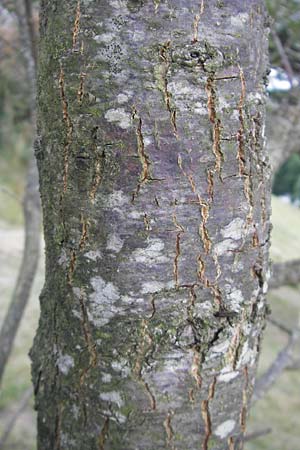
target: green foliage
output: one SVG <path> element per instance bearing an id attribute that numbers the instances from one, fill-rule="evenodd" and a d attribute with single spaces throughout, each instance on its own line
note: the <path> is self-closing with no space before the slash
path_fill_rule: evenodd
<path id="1" fill-rule="evenodd" d="M 294 199 L 300 199 L 300 156 L 297 154 L 293 154 L 281 167 L 275 176 L 273 186 L 273 193 L 276 195 L 281 195 L 288 194 Z"/>
<path id="2" fill-rule="evenodd" d="M 266 0 L 266 4 L 270 15 L 274 22 L 272 26 L 279 38 L 284 48 L 288 58 L 295 73 L 300 70 L 300 29 L 299 25 L 300 15 L 300 6 L 298 0 Z M 280 66 L 284 68 L 281 58 L 271 35 L 270 38 L 270 57 L 272 66 Z"/>

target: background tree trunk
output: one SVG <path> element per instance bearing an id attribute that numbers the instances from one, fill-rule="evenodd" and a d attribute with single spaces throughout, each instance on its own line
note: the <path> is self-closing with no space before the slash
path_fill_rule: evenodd
<path id="1" fill-rule="evenodd" d="M 263 143 L 267 43 L 263 2 L 259 0 L 204 1 L 162 1 L 116 0 L 100 3 L 86 0 L 58 2 L 43 0 L 41 4 L 41 29 L 38 126 L 41 144 L 38 155 L 46 244 L 46 281 L 41 297 L 41 316 L 39 328 L 31 354 L 38 415 L 38 449 L 140 450 L 165 449 L 237 449 L 242 447 L 265 315 L 265 295 L 267 288 L 270 198 L 270 170 Z"/>

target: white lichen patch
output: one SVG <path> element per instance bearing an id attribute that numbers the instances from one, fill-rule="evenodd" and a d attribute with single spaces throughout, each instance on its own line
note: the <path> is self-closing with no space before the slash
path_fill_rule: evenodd
<path id="1" fill-rule="evenodd" d="M 101 399 L 110 403 L 114 403 L 118 405 L 119 408 L 123 406 L 124 403 L 119 392 L 115 391 L 110 391 L 112 392 L 104 392 L 100 394 L 100 399 Z"/>
<path id="2" fill-rule="evenodd" d="M 61 353 L 60 353 L 57 361 L 57 365 L 59 369 L 59 371 L 65 375 L 67 375 L 69 372 L 74 366 L 74 360 L 72 356 L 66 354 L 64 355 Z"/>
<path id="3" fill-rule="evenodd" d="M 101 259 L 102 257 L 102 253 L 98 250 L 92 250 L 84 254 L 84 257 L 88 259 L 93 261 L 97 261 L 97 259 Z"/>
<path id="4" fill-rule="evenodd" d="M 226 421 L 221 424 L 215 429 L 214 434 L 221 438 L 222 439 L 226 438 L 230 433 L 234 430 L 236 423 L 235 421 L 230 419 Z"/>
<path id="5" fill-rule="evenodd" d="M 129 202 L 129 200 L 127 196 L 120 190 L 116 190 L 111 194 L 107 196 L 104 200 L 105 200 L 108 208 L 111 208 L 122 207 Z"/>
<path id="6" fill-rule="evenodd" d="M 120 373 L 122 378 L 127 378 L 131 372 L 130 368 L 128 366 L 128 361 L 124 358 L 119 358 L 121 359 L 112 362 L 111 365 L 111 366 L 113 370 Z"/>
<path id="7" fill-rule="evenodd" d="M 193 85 L 192 85 L 187 81 L 189 80 L 182 80 L 178 81 L 172 81 L 168 83 L 168 90 L 172 95 L 173 96 L 185 96 L 189 98 L 193 97 L 198 95 Z"/>
<path id="8" fill-rule="evenodd" d="M 145 136 L 144 139 L 144 143 L 145 147 L 146 147 L 152 144 L 153 141 L 151 137 L 149 136 Z"/>
<path id="9" fill-rule="evenodd" d="M 240 218 L 236 218 L 221 230 L 221 234 L 222 234 L 224 238 L 229 238 L 234 240 L 238 240 L 242 239 L 245 229 L 246 224 L 244 220 Z"/>
<path id="10" fill-rule="evenodd" d="M 226 366 L 221 370 L 220 374 L 217 378 L 218 381 L 221 382 L 228 383 L 239 375 L 239 372 L 237 371 L 232 371 L 231 367 L 230 366 Z"/>
<path id="11" fill-rule="evenodd" d="M 111 375 L 107 373 L 103 373 L 101 377 L 103 383 L 110 383 L 112 378 L 112 376 Z"/>
<path id="12" fill-rule="evenodd" d="M 234 16 L 231 16 L 231 23 L 232 27 L 237 28 L 244 28 L 245 25 L 249 19 L 249 14 L 247 13 L 240 13 Z"/>
<path id="13" fill-rule="evenodd" d="M 194 113 L 200 115 L 207 115 L 207 109 L 206 105 L 203 105 L 203 104 L 199 102 L 196 102 L 193 104 L 194 108 Z"/>
<path id="14" fill-rule="evenodd" d="M 93 36 L 95 37 L 92 38 L 98 43 L 104 42 L 105 43 L 109 43 L 115 39 L 115 37 L 113 33 L 101 33 L 103 34 Z"/>
<path id="15" fill-rule="evenodd" d="M 235 260 L 232 266 L 232 271 L 233 273 L 237 273 L 243 270 L 244 269 L 244 265 L 242 261 L 243 260 L 236 259 L 236 262 Z"/>
<path id="16" fill-rule="evenodd" d="M 227 351 L 230 345 L 230 340 L 226 340 L 218 344 L 213 346 L 211 350 L 214 353 L 223 353 Z"/>
<path id="17" fill-rule="evenodd" d="M 158 263 L 162 263 L 168 261 L 168 258 L 163 254 L 164 246 L 164 242 L 158 239 L 149 239 L 147 248 L 141 248 L 137 249 L 133 252 L 131 257 L 134 261 L 150 265 Z"/>
<path id="18" fill-rule="evenodd" d="M 242 293 L 241 290 L 237 289 L 233 289 L 231 285 L 225 285 L 226 298 L 227 300 L 230 304 L 230 309 L 239 312 L 241 308 L 244 298 Z"/>
<path id="19" fill-rule="evenodd" d="M 225 240 L 220 242 L 215 245 L 214 250 L 215 254 L 218 256 L 226 255 L 229 252 L 234 250 L 238 247 L 239 243 L 231 239 L 225 239 Z"/>
<path id="20" fill-rule="evenodd" d="M 120 104 L 124 104 L 125 103 L 129 100 L 129 96 L 127 94 L 123 93 L 119 94 L 118 94 L 117 98 L 117 102 Z"/>
<path id="21" fill-rule="evenodd" d="M 64 268 L 66 268 L 68 263 L 68 259 L 65 249 L 62 249 L 61 253 L 58 259 L 58 264 L 62 266 Z"/>
<path id="22" fill-rule="evenodd" d="M 257 351 L 256 350 L 249 347 L 248 341 L 247 340 L 243 346 L 240 358 L 239 359 L 237 364 L 237 368 L 240 368 L 246 366 L 250 366 L 254 364 L 256 359 L 257 353 Z"/>
<path id="23" fill-rule="evenodd" d="M 131 127 L 130 113 L 126 112 L 124 108 L 118 108 L 116 109 L 110 109 L 106 112 L 104 117 L 105 117 L 107 121 L 114 123 L 121 127 L 123 129 L 127 129 Z"/>
<path id="24" fill-rule="evenodd" d="M 268 282 L 266 281 L 264 281 L 262 289 L 262 290 L 265 295 L 268 291 Z"/>
<path id="25" fill-rule="evenodd" d="M 107 243 L 107 249 L 113 252 L 118 253 L 120 252 L 123 246 L 124 242 L 117 234 L 113 233 L 109 235 Z"/>
<path id="26" fill-rule="evenodd" d="M 89 309 L 88 314 L 89 318 L 95 326 L 102 326 L 108 323 L 118 312 L 120 313 L 119 309 L 114 305 L 120 298 L 119 289 L 110 282 L 106 282 L 99 276 L 96 277 L 92 278 L 91 282 L 94 292 L 90 295 L 89 300 Z"/>
<path id="27" fill-rule="evenodd" d="M 147 293 L 152 293 L 159 292 L 165 289 L 170 289 L 174 287 L 174 282 L 172 281 L 166 283 L 155 281 L 150 281 L 142 284 L 142 293 L 146 294 Z"/>

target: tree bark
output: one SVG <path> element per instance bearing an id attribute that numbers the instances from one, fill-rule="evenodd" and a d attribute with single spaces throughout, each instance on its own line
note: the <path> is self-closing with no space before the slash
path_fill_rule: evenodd
<path id="1" fill-rule="evenodd" d="M 41 320 L 31 353 L 38 414 L 38 449 L 140 450 L 167 449 L 242 449 L 248 410 L 265 319 L 270 221 L 270 169 L 263 142 L 267 42 L 263 2 L 259 0 L 203 1 L 158 1 L 116 0 L 105 2 L 68 0 L 64 2 L 43 0 L 41 6 L 41 29 L 38 126 L 41 145 L 37 153 L 44 218 L 46 249 L 46 281 L 41 297 Z"/>

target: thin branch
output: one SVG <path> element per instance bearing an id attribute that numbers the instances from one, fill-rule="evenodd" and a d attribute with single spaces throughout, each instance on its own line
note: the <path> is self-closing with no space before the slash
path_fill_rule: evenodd
<path id="1" fill-rule="evenodd" d="M 291 364 L 287 366 L 286 370 L 294 371 L 296 370 L 300 370 L 300 359 L 296 359 L 298 360 L 294 360 Z"/>
<path id="2" fill-rule="evenodd" d="M 264 397 L 269 390 L 272 386 L 277 380 L 285 369 L 291 364 L 292 360 L 292 351 L 295 344 L 299 337 L 299 327 L 292 332 L 289 338 L 288 342 L 284 349 L 280 351 L 274 361 L 269 368 L 257 381 L 255 385 L 252 400 L 254 402 Z"/>
<path id="3" fill-rule="evenodd" d="M 17 409 L 10 419 L 9 420 L 5 427 L 2 435 L 0 439 L 0 450 L 3 449 L 6 442 L 16 422 L 22 413 L 23 413 L 27 406 L 32 396 L 33 392 L 32 386 L 25 391 L 25 392 L 22 397 L 19 405 Z"/>
<path id="4" fill-rule="evenodd" d="M 272 277 L 269 284 L 269 289 L 274 289 L 284 285 L 295 285 L 300 283 L 300 259 L 295 259 L 297 260 L 293 260 L 281 263 L 277 263 L 273 264 L 272 273 L 273 271 Z"/>
<path id="5" fill-rule="evenodd" d="M 268 316 L 267 319 L 268 323 L 269 322 L 285 333 L 289 335 L 292 335 L 293 331 L 289 328 L 287 327 L 276 319 L 271 316 Z"/>
<path id="6" fill-rule="evenodd" d="M 14 199 L 14 200 L 20 204 L 22 203 L 21 200 L 14 192 L 7 188 L 3 186 L 0 186 L 0 191 Z"/>
<path id="7" fill-rule="evenodd" d="M 258 430 L 251 433 L 248 433 L 244 438 L 244 442 L 248 442 L 255 439 L 259 438 L 268 434 L 272 432 L 272 428 L 265 428 L 267 429 Z"/>
<path id="8" fill-rule="evenodd" d="M 14 340 L 30 295 L 31 289 L 38 265 L 40 246 L 41 211 L 38 187 L 38 174 L 32 145 L 31 158 L 30 156 L 25 192 L 23 202 L 23 206 L 25 229 L 25 241 L 22 261 L 11 301 L 0 331 L 0 383 L 1 383 L 6 364 L 11 353 L 13 346 Z M 34 135 L 35 133 L 35 65 L 30 48 L 29 30 L 27 28 L 27 22 L 24 18 L 21 7 L 21 3 L 19 0 L 16 12 L 19 26 L 20 42 L 23 47 L 23 52 L 25 57 L 27 74 L 30 84 L 30 94 L 29 103 L 32 128 Z"/>
<path id="9" fill-rule="evenodd" d="M 271 34 L 274 40 L 274 42 L 279 54 L 283 65 L 287 73 L 291 87 L 293 86 L 293 82 L 294 74 L 291 64 L 280 39 L 278 35 L 274 29 L 271 29 Z"/>

